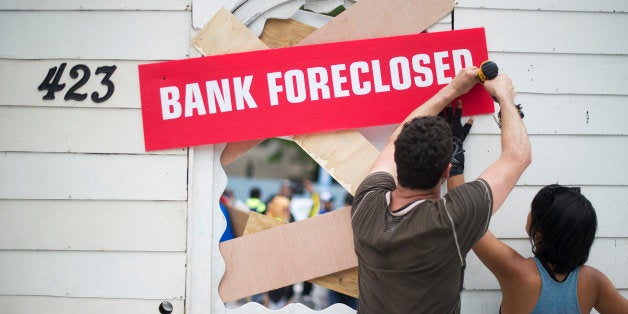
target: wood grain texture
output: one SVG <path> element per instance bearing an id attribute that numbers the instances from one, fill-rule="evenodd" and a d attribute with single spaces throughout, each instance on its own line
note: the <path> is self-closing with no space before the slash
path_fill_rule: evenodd
<path id="1" fill-rule="evenodd" d="M 317 254 L 310 256 L 310 251 L 287 254 L 288 247 L 282 248 L 276 246 L 265 248 L 281 255 L 272 259 L 263 259 L 270 264 L 262 269 L 273 269 L 273 266 L 288 258 L 290 265 L 297 265 L 295 269 L 285 270 L 270 277 L 268 273 L 261 273 L 250 269 L 250 259 L 270 253 L 257 244 L 272 241 L 260 239 L 272 232 L 280 234 L 296 227 L 291 224 L 275 228 L 226 242 L 221 245 L 221 252 L 225 261 L 226 271 L 218 289 L 224 302 L 302 281 L 358 266 L 352 246 L 352 234 L 348 220 L 341 231 L 349 235 L 346 245 L 350 245 L 352 249 L 336 252 L 337 255 Z M 329 23 L 311 34 L 300 44 L 308 44 L 406 34 L 421 31 L 439 20 L 453 9 L 453 1 L 414 1 L 362 1 L 343 13 L 344 18 L 337 17 L 338 23 Z M 349 130 L 335 133 L 305 135 L 296 137 L 295 141 L 349 191 L 353 193 L 379 152 L 358 131 Z M 249 35 L 242 33 L 242 29 L 229 13 L 222 9 L 191 42 L 205 55 L 217 51 L 225 52 L 219 48 L 221 41 L 228 40 L 225 46 L 234 51 L 242 51 L 231 44 L 252 40 L 248 47 L 259 48 L 259 43 Z M 312 232 L 323 230 L 330 227 L 321 223 L 328 214 L 305 221 L 314 224 L 321 224 L 309 230 L 301 230 L 297 233 L 281 236 L 293 239 L 306 234 L 302 241 L 321 241 Z M 309 259 L 324 257 L 314 270 L 299 266 L 307 264 L 292 261 L 292 259 L 309 256 Z M 355 265 L 346 265 L 336 260 L 350 258 Z M 322 241 L 324 245 L 338 246 L 339 238 L 329 243 Z M 407 9 L 420 6 L 421 11 Z M 352 28 L 360 28 L 359 33 Z M 328 246 L 323 252 L 330 251 Z M 365 25 L 361 21 L 371 22 Z M 353 162 L 349 162 L 350 158 L 355 158 Z M 227 32 L 234 29 L 234 34 Z M 249 240 L 253 235 L 256 240 Z M 313 271 L 320 271 L 313 276 Z M 395 21 L 389 21 L 393 16 Z"/>
<path id="2" fill-rule="evenodd" d="M 267 19 L 264 29 L 259 39 L 269 48 L 276 48 L 293 46 L 299 43 L 302 39 L 306 37 L 316 30 L 316 28 L 292 19 Z"/>
<path id="3" fill-rule="evenodd" d="M 350 269 L 338 272 L 320 277 L 306 280 L 310 282 L 324 287 L 356 298 L 359 296 L 358 285 L 358 271 L 356 267 Z M 279 226 L 284 225 L 286 222 L 253 212 L 250 215 L 243 235 L 246 235 Z"/>
<path id="4" fill-rule="evenodd" d="M 371 166 L 379 154 L 379 152 L 369 141 L 356 130 L 345 130 L 339 131 L 293 136 L 294 141 L 349 192 L 354 194 L 359 184 L 369 171 Z"/>
<path id="5" fill-rule="evenodd" d="M 400 35 L 417 33 L 422 31 L 438 21 L 454 9 L 454 2 L 450 0 L 399 0 L 391 1 L 361 0 L 340 14 L 299 43 L 301 45 L 362 39 Z"/>
<path id="6" fill-rule="evenodd" d="M 222 300 L 226 302 L 288 285 L 352 268 L 357 266 L 357 258 L 354 253 L 353 242 L 353 237 L 350 226 L 350 212 L 348 207 L 322 215 L 292 223 L 286 224 L 221 243 L 220 249 L 227 268 L 218 289 Z"/>

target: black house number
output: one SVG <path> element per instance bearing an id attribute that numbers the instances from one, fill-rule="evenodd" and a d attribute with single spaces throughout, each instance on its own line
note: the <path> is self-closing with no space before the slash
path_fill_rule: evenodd
<path id="1" fill-rule="evenodd" d="M 81 93 L 80 89 L 87 83 L 90 78 L 91 74 L 90 68 L 83 64 L 77 64 L 70 69 L 70 78 L 77 80 L 65 93 L 64 100 L 84 101 L 87 97 L 87 93 Z M 55 92 L 60 92 L 66 87 L 66 83 L 60 83 L 62 75 L 68 63 L 63 63 L 58 66 L 50 68 L 46 76 L 37 89 L 40 91 L 47 91 L 47 93 L 41 98 L 45 100 L 55 100 Z M 111 77 L 117 67 L 114 65 L 110 66 L 101 66 L 96 68 L 95 75 L 103 75 L 100 81 L 102 85 L 106 86 L 107 90 L 105 94 L 101 96 L 99 92 L 93 91 L 90 97 L 93 102 L 97 103 L 101 103 L 107 100 L 112 96 L 115 89 L 115 84 L 111 81 Z"/>

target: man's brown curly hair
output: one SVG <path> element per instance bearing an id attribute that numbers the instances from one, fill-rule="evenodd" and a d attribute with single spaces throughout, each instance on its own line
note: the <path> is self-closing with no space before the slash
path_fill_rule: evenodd
<path id="1" fill-rule="evenodd" d="M 443 172 L 451 161 L 453 148 L 451 128 L 444 119 L 434 116 L 418 117 L 404 124 L 401 132 L 395 142 L 395 147 L 394 158 L 397 168 L 397 178 L 400 185 L 407 188 L 416 189 L 431 189 L 437 185 Z"/>

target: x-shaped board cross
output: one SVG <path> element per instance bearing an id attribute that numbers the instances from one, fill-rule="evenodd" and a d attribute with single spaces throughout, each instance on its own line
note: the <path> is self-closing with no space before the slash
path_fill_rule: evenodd
<path id="1" fill-rule="evenodd" d="M 349 209 L 345 208 L 330 213 L 294 223 L 279 226 L 221 243 L 220 250 L 225 261 L 226 271 L 219 287 L 220 297 L 226 302 L 295 283 L 355 268 L 358 263 L 353 248 Z M 314 44 L 410 34 L 423 31 L 453 10 L 454 4 L 452 0 L 361 0 L 302 40 L 299 45 Z M 379 152 L 369 141 L 356 130 L 340 131 L 293 136 L 293 140 L 316 161 L 349 192 L 353 194 Z M 193 45 L 204 55 L 212 55 L 266 49 L 265 45 L 232 15 L 224 9 L 217 13 L 193 39 Z M 227 144 L 221 156 L 221 164 L 225 166 L 261 141 L 254 141 Z"/>

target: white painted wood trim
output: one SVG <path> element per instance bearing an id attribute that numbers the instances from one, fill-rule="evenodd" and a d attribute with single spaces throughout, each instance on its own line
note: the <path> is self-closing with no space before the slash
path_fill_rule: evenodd
<path id="1" fill-rule="evenodd" d="M 187 250 L 186 289 L 185 305 L 187 314 L 202 314 L 215 313 L 212 309 L 213 303 L 218 301 L 211 290 L 217 285 L 213 268 L 213 255 L 214 247 L 213 242 L 220 238 L 220 233 L 215 232 L 212 227 L 212 222 L 216 220 L 213 213 L 214 207 L 212 203 L 220 199 L 214 193 L 215 163 L 219 163 L 220 154 L 215 152 L 214 146 L 203 146 L 190 149 L 189 158 L 188 205 Z"/>

